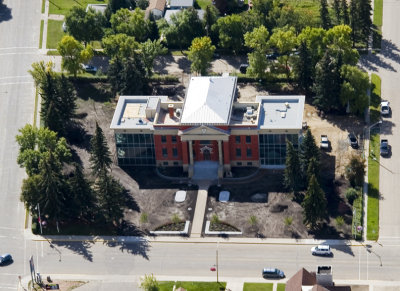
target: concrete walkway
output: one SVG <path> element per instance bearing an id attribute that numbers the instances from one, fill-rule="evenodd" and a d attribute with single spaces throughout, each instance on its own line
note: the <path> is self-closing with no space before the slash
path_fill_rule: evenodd
<path id="1" fill-rule="evenodd" d="M 201 237 L 204 220 L 205 210 L 207 201 L 208 193 L 208 189 L 210 185 L 211 184 L 207 181 L 201 181 L 199 184 L 199 188 L 197 196 L 196 206 L 195 209 L 193 222 L 190 237 L 193 238 L 199 238 Z"/>
<path id="2" fill-rule="evenodd" d="M 47 42 L 48 21 L 49 5 L 49 0 L 46 0 L 45 3 L 45 10 L 41 17 L 44 22 L 42 40 L 42 47 L 39 48 L 41 54 L 46 54 L 47 52 L 46 46 Z"/>

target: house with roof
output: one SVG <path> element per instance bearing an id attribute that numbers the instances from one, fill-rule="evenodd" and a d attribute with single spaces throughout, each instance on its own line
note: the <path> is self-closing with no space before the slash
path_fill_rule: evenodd
<path id="1" fill-rule="evenodd" d="M 316 272 L 309 272 L 303 268 L 301 269 L 287 281 L 285 291 L 351 291 L 351 286 L 335 286 L 333 279 L 332 266 L 318 266 Z"/>
<path id="2" fill-rule="evenodd" d="M 86 11 L 87 13 L 89 9 L 93 9 L 94 11 L 99 12 L 103 14 L 105 13 L 107 6 L 107 4 L 88 4 L 86 8 Z"/>
<path id="3" fill-rule="evenodd" d="M 163 17 L 166 5 L 166 0 L 150 0 L 149 3 L 149 5 L 146 10 L 146 15 L 147 17 L 151 14 L 150 13 L 153 15 L 154 19 L 159 19 Z"/>
<path id="4" fill-rule="evenodd" d="M 231 167 L 255 167 L 281 169 L 285 168 L 286 150 L 286 140 L 291 141 L 296 147 L 301 133 L 305 96 L 258 96 L 251 102 L 239 102 L 237 98 L 237 76 L 211 76 L 209 77 L 191 77 L 184 101 L 172 101 L 166 96 L 120 96 L 110 127 L 115 133 L 117 159 L 120 166 L 137 166 L 182 167 L 189 177 L 193 177 L 196 164 L 207 162 L 215 165 L 216 176 L 221 177 L 230 175 Z"/>

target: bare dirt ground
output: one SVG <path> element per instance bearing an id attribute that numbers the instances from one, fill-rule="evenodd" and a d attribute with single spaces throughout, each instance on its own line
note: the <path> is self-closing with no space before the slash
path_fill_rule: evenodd
<path id="1" fill-rule="evenodd" d="M 350 148 L 347 142 L 347 134 L 350 130 L 357 135 L 362 132 L 363 123 L 352 117 L 337 116 L 324 118 L 319 117 L 314 107 L 306 104 L 304 118 L 316 138 L 318 144 L 320 134 L 328 134 L 332 147 L 331 151 L 323 153 L 321 160 L 325 181 L 323 186 L 327 196 L 330 208 L 330 218 L 323 231 L 317 234 L 309 233 L 302 222 L 302 209 L 300 204 L 301 198 L 292 196 L 282 192 L 281 174 L 262 171 L 255 177 L 250 180 L 237 183 L 224 182 L 221 189 L 211 187 L 205 216 L 209 220 L 214 213 L 218 215 L 221 220 L 225 221 L 242 230 L 244 236 L 275 237 L 295 237 L 304 238 L 316 236 L 331 237 L 348 237 L 351 231 L 348 225 L 351 221 L 351 210 L 344 198 L 344 191 L 348 186 L 346 181 L 342 177 L 344 170 L 349 158 L 356 150 Z M 197 192 L 195 188 L 190 188 L 182 181 L 171 182 L 158 177 L 153 169 L 120 169 L 114 159 L 113 174 L 124 186 L 129 192 L 131 199 L 125 213 L 125 218 L 130 226 L 140 232 L 153 230 L 157 227 L 170 222 L 175 212 L 182 220 L 192 220 L 195 207 Z M 116 100 L 110 96 L 108 86 L 100 83 L 89 84 L 85 83 L 76 86 L 79 98 L 77 116 L 85 131 L 83 139 L 73 143 L 74 158 L 84 166 L 86 173 L 90 175 L 89 160 L 89 144 L 97 122 L 103 130 L 108 142 L 111 153 L 115 158 L 115 147 L 114 134 L 109 128 L 116 104 Z M 238 102 L 253 101 L 257 95 L 268 95 L 268 92 L 258 85 L 248 84 L 238 84 Z M 174 86 L 155 86 L 153 91 L 170 96 L 174 94 L 176 100 L 181 100 L 185 90 L 185 85 Z M 231 191 L 232 202 L 222 203 L 217 201 L 217 194 L 220 189 Z M 180 204 L 174 203 L 174 193 L 179 190 L 188 190 L 186 201 Z M 266 195 L 265 201 L 253 202 L 251 196 L 258 193 Z M 340 216 L 344 217 L 346 224 L 341 227 L 337 227 L 334 217 Z M 255 215 L 257 223 L 253 225 L 249 223 L 250 215 Z M 143 213 L 147 214 L 148 219 L 144 223 L 140 218 Z"/>

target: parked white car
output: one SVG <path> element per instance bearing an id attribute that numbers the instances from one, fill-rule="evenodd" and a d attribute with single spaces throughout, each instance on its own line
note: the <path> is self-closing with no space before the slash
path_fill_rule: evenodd
<path id="1" fill-rule="evenodd" d="M 327 135 L 321 135 L 320 148 L 323 149 L 327 149 L 325 150 L 329 149 L 329 141 Z"/>
<path id="2" fill-rule="evenodd" d="M 332 255 L 332 253 L 329 245 L 317 245 L 319 246 L 312 247 L 311 250 L 312 255 L 330 256 Z"/>
<path id="3" fill-rule="evenodd" d="M 381 115 L 389 115 L 390 113 L 390 108 L 389 101 L 382 101 L 381 104 L 381 109 L 380 107 Z"/>

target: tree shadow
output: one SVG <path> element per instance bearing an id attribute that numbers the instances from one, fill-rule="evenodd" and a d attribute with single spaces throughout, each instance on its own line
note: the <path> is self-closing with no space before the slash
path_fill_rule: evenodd
<path id="1" fill-rule="evenodd" d="M 85 100 L 85 101 L 91 99 L 95 101 L 96 102 L 106 102 L 112 100 L 113 97 L 110 90 L 109 89 L 109 84 L 101 82 L 89 82 L 85 80 L 82 81 L 78 80 L 72 80 L 72 82 L 77 93 L 78 98 Z"/>
<path id="2" fill-rule="evenodd" d="M 139 255 L 146 259 L 147 260 L 149 260 L 148 252 L 150 248 L 150 246 L 148 242 L 144 237 L 139 237 L 138 235 L 134 235 L 136 236 L 135 241 L 125 240 L 121 236 L 118 240 L 112 241 L 114 240 L 106 240 L 102 243 L 105 245 L 112 248 L 119 248 L 119 251 L 129 253 L 127 254 Z"/>
<path id="3" fill-rule="evenodd" d="M 390 40 L 384 39 L 382 39 L 381 45 L 381 49 L 380 54 L 389 59 L 399 64 L 400 64 L 400 51 L 398 47 Z"/>
<path id="4" fill-rule="evenodd" d="M 90 249 L 93 244 L 93 242 L 87 241 L 52 241 L 52 237 L 44 237 L 47 239 L 51 241 L 52 245 L 55 245 L 59 247 L 63 247 L 72 251 L 76 254 L 80 255 L 85 259 L 91 262 L 93 262 L 93 254 L 91 250 Z M 60 262 L 62 259 L 62 253 L 60 253 Z M 73 238 L 72 236 L 69 238 Z"/>
<path id="5" fill-rule="evenodd" d="M 396 73 L 396 69 L 389 63 L 384 59 L 387 58 L 394 60 L 396 62 L 400 62 L 400 56 L 396 54 L 390 53 L 385 53 L 385 54 L 381 52 L 380 54 L 373 54 L 363 55 L 361 56 L 359 61 L 360 67 L 368 71 L 372 71 L 377 72 L 379 67 Z"/>
<path id="6" fill-rule="evenodd" d="M 154 72 L 156 72 L 160 74 L 168 74 L 168 70 L 164 69 L 170 64 L 175 63 L 175 59 L 174 59 L 173 55 L 169 54 L 167 55 L 165 55 L 159 56 L 155 59 L 153 68 Z"/>
<path id="7" fill-rule="evenodd" d="M 11 12 L 12 10 L 4 4 L 2 3 L 0 3 L 0 23 L 4 21 L 8 21 L 12 19 L 12 14 Z"/>
<path id="8" fill-rule="evenodd" d="M 188 60 L 188 58 L 184 57 L 180 58 L 179 58 L 177 62 L 178 66 L 184 73 L 189 74 L 191 71 L 191 61 Z"/>

